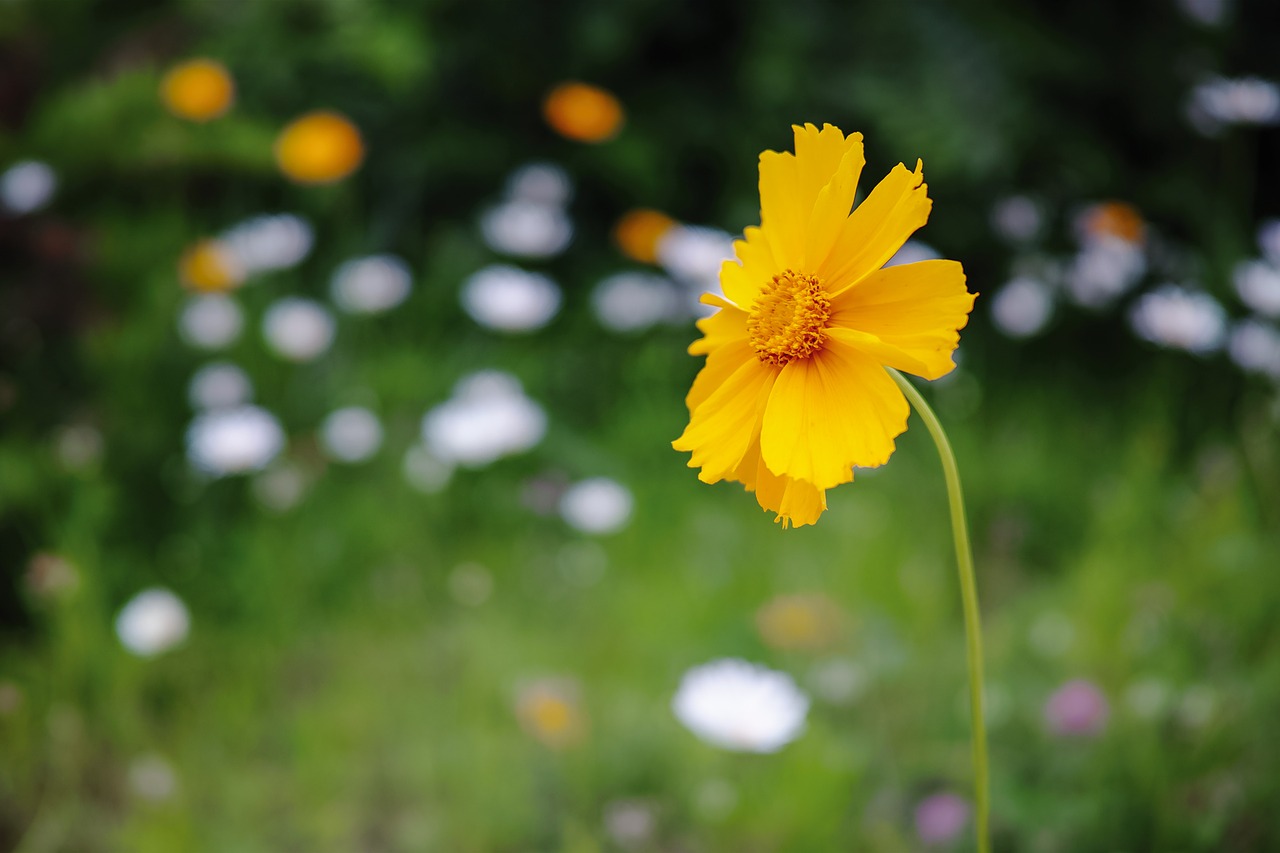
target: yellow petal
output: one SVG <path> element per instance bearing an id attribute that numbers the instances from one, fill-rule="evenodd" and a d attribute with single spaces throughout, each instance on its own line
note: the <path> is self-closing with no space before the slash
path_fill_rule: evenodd
<path id="1" fill-rule="evenodd" d="M 828 335 L 848 343 L 885 364 L 928 379 L 936 379 L 954 369 L 952 354 L 959 341 L 958 330 L 965 326 L 976 296 L 966 290 L 964 270 L 958 262 L 947 260 L 931 260 L 885 268 L 874 272 L 832 298 L 832 317 Z"/>
<path id="2" fill-rule="evenodd" d="M 696 326 L 703 333 L 703 337 L 688 346 L 688 352 L 693 355 L 707 354 L 731 342 L 747 340 L 748 333 L 746 322 L 748 313 L 713 294 L 705 294 L 701 301 L 705 304 L 717 306 L 719 309 L 715 314 L 697 321 Z"/>
<path id="3" fill-rule="evenodd" d="M 829 255 L 816 273 L 827 289 L 835 293 L 884 265 L 913 233 L 927 221 L 932 203 L 927 194 L 927 184 L 923 182 L 922 165 L 919 161 L 913 173 L 900 163 L 875 188 L 845 221 Z"/>
<path id="4" fill-rule="evenodd" d="M 693 452 L 688 466 L 701 468 L 699 479 L 710 484 L 731 476 L 759 434 L 762 413 L 779 370 L 762 363 L 752 352 L 703 400 L 693 408 L 689 424 L 672 446 L 677 450 Z M 729 356 L 732 344 L 717 352 Z M 709 363 L 704 372 L 714 367 Z"/>
<path id="5" fill-rule="evenodd" d="M 776 521 L 782 524 L 784 529 L 789 526 L 797 527 L 814 524 L 827 507 L 825 492 L 806 482 L 772 474 L 760 459 L 755 491 L 758 503 L 763 508 L 777 513 Z"/>
<path id="6" fill-rule="evenodd" d="M 806 238 L 803 266 L 805 270 L 819 269 L 824 265 L 832 250 L 850 213 L 856 193 L 857 183 L 864 161 L 860 135 L 856 134 L 849 139 L 859 144 L 846 152 L 835 173 L 830 180 L 818 193 L 810 214 L 805 234 Z"/>
<path id="7" fill-rule="evenodd" d="M 718 388 L 748 359 L 758 360 L 755 352 L 745 340 L 729 342 L 724 346 L 711 352 L 703 368 L 696 376 L 685 401 L 691 415 Z"/>
<path id="8" fill-rule="evenodd" d="M 829 337 L 823 350 L 808 359 L 792 361 L 782 369 L 766 406 L 761 435 L 762 455 L 770 471 L 775 474 L 803 480 L 822 490 L 852 480 L 852 466 L 875 467 L 887 461 L 894 448 L 894 438 L 905 430 L 909 404 L 880 364 L 843 341 Z"/>
<path id="9" fill-rule="evenodd" d="M 778 476 L 769 471 L 761 458 L 760 443 L 758 437 L 732 474 L 727 479 L 743 483 L 747 491 L 755 492 L 759 504 L 763 509 L 775 512 L 777 516 L 775 520 L 783 524 L 784 528 L 789 525 L 800 526 L 813 524 L 827 507 L 824 491 L 804 482 Z"/>
<path id="10" fill-rule="evenodd" d="M 737 261 L 726 261 L 722 266 L 720 276 L 721 287 L 727 297 L 740 307 L 749 308 L 755 301 L 762 287 L 786 267 L 775 259 L 772 249 L 759 227 L 747 227 L 744 232 L 744 239 L 735 241 L 734 248 Z"/>
<path id="11" fill-rule="evenodd" d="M 761 230 L 777 256 L 783 259 L 793 259 L 791 263 L 799 263 L 804 249 L 804 230 L 813 199 L 805 206 L 797 193 L 798 175 L 795 156 L 789 152 L 770 151 L 762 152 L 759 159 L 759 188 L 761 204 Z"/>

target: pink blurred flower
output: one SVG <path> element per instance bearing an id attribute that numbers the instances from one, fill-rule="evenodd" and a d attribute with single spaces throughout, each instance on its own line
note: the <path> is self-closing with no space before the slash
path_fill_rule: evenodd
<path id="1" fill-rule="evenodd" d="M 1101 733 L 1106 725 L 1110 711 L 1107 699 L 1096 685 L 1084 679 L 1075 679 L 1066 683 L 1051 695 L 1044 706 L 1044 716 L 1047 727 L 1053 734 L 1065 736 L 1093 736 Z"/>
<path id="2" fill-rule="evenodd" d="M 924 799 L 915 807 L 914 818 L 916 832 L 921 842 L 927 845 L 939 845 L 946 844 L 956 839 L 964 829 L 969 820 L 970 807 L 967 801 L 954 793 L 945 792 L 932 795 Z"/>

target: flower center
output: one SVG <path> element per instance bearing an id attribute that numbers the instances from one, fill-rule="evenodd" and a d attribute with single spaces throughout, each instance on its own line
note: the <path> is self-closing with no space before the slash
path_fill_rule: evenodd
<path id="1" fill-rule="evenodd" d="M 766 284 L 749 313 L 747 323 L 750 341 L 762 362 L 782 366 L 795 359 L 807 358 L 822 348 L 826 338 L 825 332 L 830 316 L 830 301 L 816 278 L 786 270 Z"/>

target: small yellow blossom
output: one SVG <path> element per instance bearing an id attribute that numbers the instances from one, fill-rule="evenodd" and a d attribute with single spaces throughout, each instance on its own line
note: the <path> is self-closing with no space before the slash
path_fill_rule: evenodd
<path id="1" fill-rule="evenodd" d="M 359 167 L 364 157 L 364 145 L 358 129 L 345 116 L 329 111 L 317 111 L 302 116 L 284 128 L 275 142 L 275 156 L 280 169 L 289 179 L 302 184 L 323 184 L 332 183 L 347 177 Z"/>
<path id="2" fill-rule="evenodd" d="M 234 82 L 225 66 L 213 60 L 201 58 L 189 61 L 175 66 L 163 78 L 160 89 L 161 99 L 169 111 L 178 117 L 198 122 L 206 122 L 222 115 L 233 105 L 235 93 Z"/>
<path id="3" fill-rule="evenodd" d="M 201 292 L 224 292 L 235 288 L 243 282 L 244 275 L 235 259 L 219 241 L 212 239 L 203 239 L 188 248 L 179 259 L 179 276 L 183 284 L 193 290 Z"/>
<path id="4" fill-rule="evenodd" d="M 829 647 L 839 638 L 842 628 L 842 615 L 839 608 L 823 595 L 779 595 L 756 612 L 756 626 L 763 640 L 772 647 L 783 650 L 816 651 Z"/>
<path id="5" fill-rule="evenodd" d="M 546 746 L 553 748 L 564 748 L 580 741 L 586 732 L 586 717 L 581 705 L 576 684 L 562 679 L 545 679 L 525 685 L 518 693 L 516 705 L 516 715 L 523 729 Z"/>

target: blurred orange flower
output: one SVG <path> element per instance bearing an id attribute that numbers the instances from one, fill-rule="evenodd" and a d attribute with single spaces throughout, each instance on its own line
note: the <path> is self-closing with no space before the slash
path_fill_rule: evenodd
<path id="1" fill-rule="evenodd" d="M 828 647 L 838 639 L 842 626 L 842 615 L 840 609 L 829 599 L 820 595 L 784 595 L 775 598 L 760 608 L 756 614 L 756 626 L 763 640 L 772 647 L 784 650 L 796 650 L 813 651 Z"/>
<path id="2" fill-rule="evenodd" d="M 198 122 L 205 122 L 223 115 L 233 104 L 235 92 L 233 80 L 225 66 L 213 60 L 201 58 L 180 64 L 172 68 L 163 78 L 160 89 L 160 96 L 167 109 L 176 116 Z"/>
<path id="3" fill-rule="evenodd" d="M 649 209 L 635 209 L 625 214 L 616 224 L 613 231 L 613 238 L 626 256 L 641 263 L 654 263 L 657 258 L 657 247 L 663 236 L 677 224 L 673 219 L 658 211 Z"/>
<path id="4" fill-rule="evenodd" d="M 224 292 L 235 288 L 243 282 L 244 275 L 234 257 L 219 241 L 212 239 L 202 239 L 188 248 L 179 259 L 179 276 L 184 286 L 200 292 Z"/>
<path id="5" fill-rule="evenodd" d="M 913 171 L 899 163 L 851 213 L 864 160 L 861 133 L 846 137 L 837 127 L 794 126 L 795 153 L 766 151 L 760 156 L 761 227 L 749 227 L 734 245 L 736 259 L 724 262 L 719 280 L 725 297 L 706 293 L 702 302 L 718 307 L 717 313 L 697 323 L 704 336 L 689 347 L 689 353 L 708 357 L 686 398 L 691 422 L 672 446 L 693 453 L 690 462 L 703 482 L 739 481 L 785 526 L 814 524 L 826 507 L 826 490 L 853 480 L 853 468 L 884 465 L 895 448 L 895 438 L 906 429 L 908 402 L 885 366 L 934 380 L 955 368 L 952 356 L 974 301 L 959 262 L 934 260 L 884 267 L 912 233 L 926 222 L 931 207 L 919 162 Z"/>
<path id="6" fill-rule="evenodd" d="M 584 736 L 586 728 L 586 717 L 581 707 L 576 683 L 562 679 L 546 679 L 525 685 L 518 693 L 516 707 L 516 715 L 523 729 L 547 747 L 561 748 L 577 742 Z"/>
<path id="7" fill-rule="evenodd" d="M 275 143 L 275 156 L 280 169 L 290 179 L 301 184 L 323 184 L 335 182 L 348 176 L 360 166 L 364 156 L 364 145 L 358 130 L 345 116 L 329 111 L 316 111 L 298 118 L 282 130 Z"/>
<path id="8" fill-rule="evenodd" d="M 1119 201 L 1108 201 L 1095 204 L 1083 211 L 1079 219 L 1079 229 L 1086 238 L 1113 237 L 1129 243 L 1140 244 L 1144 242 L 1146 226 L 1142 216 L 1133 205 Z"/>
<path id="9" fill-rule="evenodd" d="M 598 143 L 614 137 L 622 126 L 624 115 L 620 102 L 613 94 L 601 88 L 580 82 L 567 82 L 556 87 L 547 95 L 543 105 L 543 111 L 547 122 L 554 130 L 567 138 L 583 142 Z"/>

